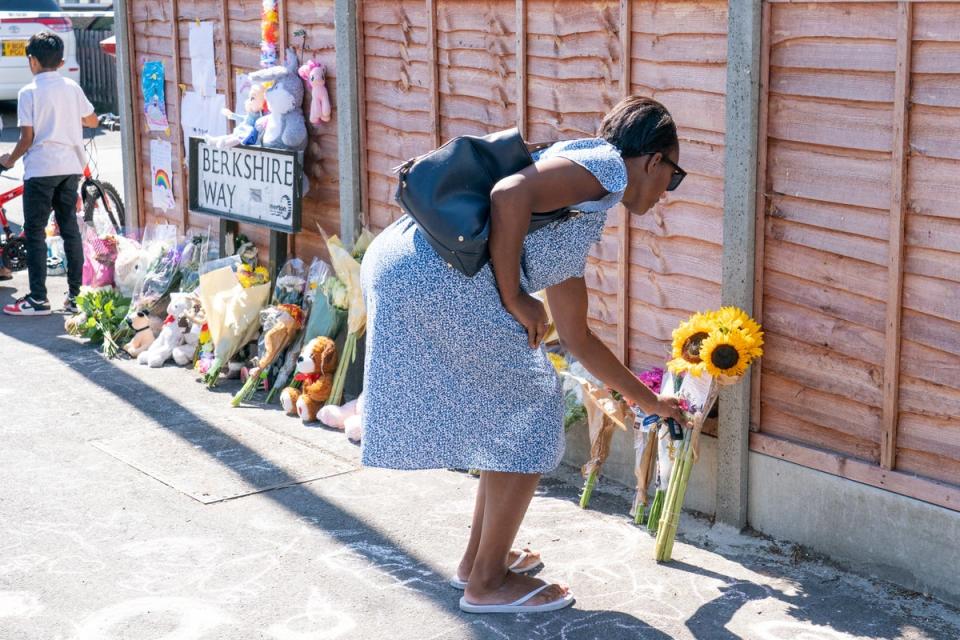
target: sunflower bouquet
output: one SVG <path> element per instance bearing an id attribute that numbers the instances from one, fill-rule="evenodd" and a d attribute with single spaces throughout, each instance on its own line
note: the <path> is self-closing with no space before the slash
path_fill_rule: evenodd
<path id="1" fill-rule="evenodd" d="M 680 407 L 692 420 L 691 428 L 683 429 L 683 437 L 670 474 L 658 527 L 655 555 L 657 561 L 661 562 L 670 560 L 682 506 L 693 464 L 697 458 L 698 442 L 704 419 L 716 402 L 720 387 L 739 383 L 753 361 L 762 355 L 763 333 L 759 324 L 743 311 L 735 307 L 724 307 L 715 311 L 694 314 L 673 331 L 672 358 L 667 364 L 670 374 L 682 378 L 678 395 Z"/>

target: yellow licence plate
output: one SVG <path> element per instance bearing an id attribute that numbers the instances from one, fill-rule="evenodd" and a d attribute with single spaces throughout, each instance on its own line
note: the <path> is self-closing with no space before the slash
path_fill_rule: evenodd
<path id="1" fill-rule="evenodd" d="M 27 41 L 21 40 L 4 41 L 3 44 L 2 55 L 5 57 L 26 57 L 26 51 Z"/>

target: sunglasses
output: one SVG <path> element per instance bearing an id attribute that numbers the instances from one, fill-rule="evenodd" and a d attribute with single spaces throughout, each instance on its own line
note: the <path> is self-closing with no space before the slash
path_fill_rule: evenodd
<path id="1" fill-rule="evenodd" d="M 666 189 L 668 191 L 673 191 L 678 188 L 688 173 L 665 155 L 661 153 L 661 159 L 666 163 L 673 168 L 670 180 Z M 652 152 L 641 155 L 656 155 Z"/>

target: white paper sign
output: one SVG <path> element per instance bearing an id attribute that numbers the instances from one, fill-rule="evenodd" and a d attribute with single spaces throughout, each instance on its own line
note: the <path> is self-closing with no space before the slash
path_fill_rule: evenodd
<path id="1" fill-rule="evenodd" d="M 191 137 L 218 136 L 227 134 L 227 120 L 221 112 L 225 105 L 225 95 L 219 94 L 208 97 L 202 97 L 198 93 L 190 91 L 184 94 L 181 109 L 181 122 L 184 138 L 184 149 L 189 149 L 189 141 Z"/>
<path id="2" fill-rule="evenodd" d="M 233 104 L 233 112 L 241 114 L 245 113 L 244 106 L 249 94 L 250 89 L 253 84 L 248 74 L 238 72 L 235 76 L 235 100 Z"/>
<path id="3" fill-rule="evenodd" d="M 190 23 L 189 32 L 189 51 L 191 60 L 192 82 L 194 90 L 203 96 L 213 96 L 216 92 L 215 54 L 213 36 L 213 23 L 209 22 Z"/>
<path id="4" fill-rule="evenodd" d="M 152 185 L 152 201 L 155 208 L 163 210 L 172 210 L 176 208 L 173 192 L 172 181 L 172 145 L 168 141 L 156 139 L 150 139 L 150 154 Z"/>
<path id="5" fill-rule="evenodd" d="M 264 226 L 287 233 L 300 231 L 300 209 L 302 194 L 302 169 L 296 152 L 242 146 L 225 149 L 216 149 L 206 144 L 204 140 L 196 138 L 191 141 L 190 206 L 192 210 Z"/>

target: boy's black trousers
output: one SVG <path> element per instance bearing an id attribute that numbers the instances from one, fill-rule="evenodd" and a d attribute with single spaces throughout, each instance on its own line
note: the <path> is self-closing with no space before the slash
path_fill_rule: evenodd
<path id="1" fill-rule="evenodd" d="M 45 229 L 52 208 L 63 240 L 67 266 L 67 276 L 70 296 L 77 296 L 80 291 L 84 259 L 82 242 L 77 217 L 77 201 L 80 175 L 63 175 L 31 178 L 25 181 L 23 201 L 24 209 L 24 230 L 26 238 L 28 277 L 31 297 L 38 301 L 46 301 L 47 251 Z"/>

